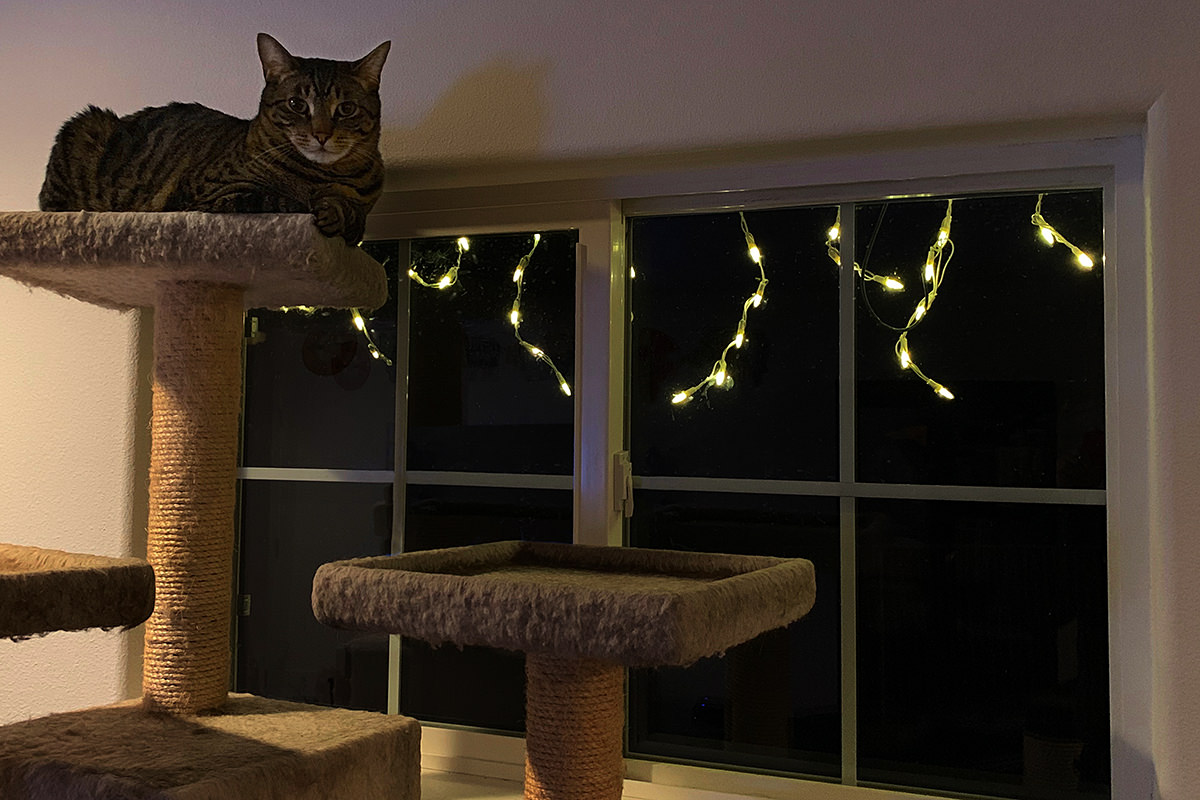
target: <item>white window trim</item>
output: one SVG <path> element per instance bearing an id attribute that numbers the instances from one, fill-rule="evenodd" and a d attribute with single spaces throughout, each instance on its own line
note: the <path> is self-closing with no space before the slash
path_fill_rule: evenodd
<path id="1" fill-rule="evenodd" d="M 1143 175 L 1144 147 L 1140 132 L 1124 131 L 1083 138 L 1027 143 L 973 143 L 806 158 L 799 156 L 722 166 L 717 153 L 708 167 L 652 168 L 640 159 L 635 170 L 615 159 L 588 177 L 524 182 L 518 176 L 501 185 L 388 193 L 369 223 L 370 238 L 399 238 L 576 227 L 586 252 L 577 279 L 578 302 L 576 356 L 576 542 L 619 544 L 621 520 L 612 505 L 611 454 L 621 449 L 624 319 L 624 213 L 664 213 L 704 209 L 829 204 L 870 199 L 1087 185 L 1103 187 L 1105 208 L 1106 398 L 1110 696 L 1113 799 L 1148 797 L 1152 779 L 1142 754 L 1151 752 L 1150 701 L 1152 668 L 1148 521 L 1147 272 Z M 628 796 L 670 800 L 682 786 L 718 792 L 712 798 L 793 797 L 801 790 L 815 800 L 925 797 L 919 794 L 630 760 Z M 430 767 L 508 778 L 520 761 L 520 739 L 430 726 L 423 751 Z"/>

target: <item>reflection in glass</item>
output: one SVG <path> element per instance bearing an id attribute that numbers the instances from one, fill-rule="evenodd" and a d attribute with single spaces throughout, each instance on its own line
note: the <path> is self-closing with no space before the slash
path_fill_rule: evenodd
<path id="1" fill-rule="evenodd" d="M 707 658 L 690 667 L 631 671 L 630 752 L 827 776 L 840 775 L 840 723 L 839 570 L 837 504 L 836 499 L 651 491 L 638 491 L 630 544 L 643 547 L 807 558 L 814 562 L 818 581 L 817 602 L 809 615 L 786 629 L 769 632 L 728 652 L 724 657 Z"/>
<path id="2" fill-rule="evenodd" d="M 570 474 L 573 467 L 573 399 L 562 392 L 552 371 L 518 342 L 510 317 L 516 294 L 514 270 L 534 245 L 534 233 L 475 236 L 461 256 L 454 237 L 413 240 L 411 247 L 412 267 L 432 284 L 458 264 L 457 282 L 445 289 L 427 288 L 414 282 L 410 289 L 408 469 L 549 474 Z M 575 261 L 576 231 L 543 232 L 523 273 L 520 332 L 524 339 L 544 350 L 570 383 L 574 375 Z"/>
<path id="3" fill-rule="evenodd" d="M 385 711 L 387 706 L 388 636 L 334 630 L 318 623 L 311 605 L 312 578 L 318 566 L 329 561 L 386 554 L 389 550 L 392 518 L 391 485 L 246 481 L 242 483 L 241 587 L 243 613 L 238 619 L 239 641 L 237 673 L 237 691 L 301 702 Z"/>
<path id="4" fill-rule="evenodd" d="M 942 400 L 910 370 L 901 369 L 895 349 L 899 332 L 928 295 L 922 292 L 926 256 L 945 215 L 947 200 L 897 201 L 858 206 L 856 217 L 857 252 L 864 267 L 900 277 L 907 290 L 893 293 L 870 284 L 859 285 L 856 337 L 858 479 L 869 482 L 1103 489 L 1105 483 L 1104 325 L 1101 191 L 1047 193 L 1042 210 L 1056 227 L 1097 258 L 1093 269 L 1081 269 L 1067 247 L 1048 247 L 1030 221 L 1038 194 L 954 199 L 944 282 L 926 314 L 907 335 L 912 357 L 930 378 L 951 388 L 954 400 Z"/>
<path id="5" fill-rule="evenodd" d="M 280 312 L 257 309 L 248 312 L 242 465 L 246 466 L 378 470 L 387 470 L 393 467 L 394 431 L 395 369 L 369 354 L 366 340 L 354 325 L 350 311 L 343 309 Z M 373 338 L 383 353 L 394 356 L 396 344 L 396 241 L 364 242 L 363 249 L 384 264 L 389 286 L 389 303 L 365 317 Z"/>
<path id="6" fill-rule="evenodd" d="M 1043 798 L 1107 797 L 1109 752 L 1105 511 L 1103 507 L 865 500 L 858 505 L 858 711 L 859 775 L 862 780 L 983 794 Z"/>
<path id="7" fill-rule="evenodd" d="M 836 217 L 835 208 L 745 212 L 745 221 L 763 255 L 767 285 L 762 304 L 747 314 L 744 344 L 728 352 L 729 381 L 703 390 L 684 405 L 671 404 L 673 394 L 701 382 L 736 334 L 745 304 L 758 287 L 760 271 L 749 256 L 738 213 L 633 218 L 629 222 L 631 262 L 637 274 L 631 285 L 632 322 L 631 327 L 630 423 L 633 464 L 643 475 L 835 480 L 837 476 L 837 375 L 838 335 L 837 268 L 826 254 L 825 233 Z"/>

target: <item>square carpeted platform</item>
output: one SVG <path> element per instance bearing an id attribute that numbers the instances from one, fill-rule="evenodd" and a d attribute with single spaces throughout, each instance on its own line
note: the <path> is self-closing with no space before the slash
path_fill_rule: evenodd
<path id="1" fill-rule="evenodd" d="M 217 714 L 185 716 L 146 712 L 138 701 L 55 715 L 0 727 L 0 796 L 8 800 L 339 800 L 417 800 L 420 796 L 420 726 L 413 718 L 314 706 L 232 694 Z"/>

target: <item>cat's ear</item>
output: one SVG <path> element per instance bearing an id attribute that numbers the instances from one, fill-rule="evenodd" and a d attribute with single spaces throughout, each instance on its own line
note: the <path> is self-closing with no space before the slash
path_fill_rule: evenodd
<path id="1" fill-rule="evenodd" d="M 354 63 L 353 68 L 356 77 L 371 88 L 378 88 L 380 81 L 381 71 L 390 48 L 390 41 L 385 41 L 365 56 Z"/>
<path id="2" fill-rule="evenodd" d="M 258 33 L 257 38 L 257 46 L 264 73 L 264 78 L 269 82 L 275 81 L 288 74 L 296 71 L 297 66 L 294 58 L 276 39 L 265 33 Z"/>

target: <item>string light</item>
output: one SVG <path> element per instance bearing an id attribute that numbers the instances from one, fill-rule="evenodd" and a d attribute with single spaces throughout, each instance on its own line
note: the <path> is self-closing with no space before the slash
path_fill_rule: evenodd
<path id="1" fill-rule="evenodd" d="M 841 230 L 840 217 L 841 210 L 839 205 L 834 225 L 827 230 L 825 243 L 828 256 L 836 265 L 841 266 L 840 247 L 839 243 Z M 856 262 L 853 266 L 856 274 L 864 280 L 877 283 L 890 291 L 900 291 L 904 290 L 904 284 L 894 276 L 881 276 L 863 268 Z"/>
<path id="2" fill-rule="evenodd" d="M 1045 219 L 1041 213 L 1042 200 L 1046 194 L 1042 193 L 1038 195 L 1034 213 L 1031 216 L 1031 223 L 1038 228 L 1039 234 L 1043 240 L 1050 246 L 1061 244 L 1071 250 L 1075 257 L 1077 265 L 1082 269 L 1089 270 L 1094 266 L 1094 261 L 1091 256 L 1069 241 L 1064 237 L 1051 225 Z"/>
<path id="3" fill-rule="evenodd" d="M 727 358 L 731 349 L 740 349 L 746 340 L 745 332 L 750 309 L 760 307 L 765 298 L 765 291 L 768 281 L 765 274 L 764 257 L 749 229 L 743 213 L 739 212 L 740 223 L 749 256 L 759 269 L 759 282 L 754 293 L 744 301 L 742 315 L 737 326 L 735 336 L 726 346 L 707 377 L 699 383 L 687 389 L 677 391 L 671 398 L 672 404 L 679 405 L 687 403 L 699 391 L 711 385 L 723 388 L 732 388 L 734 381 L 728 369 Z"/>
<path id="4" fill-rule="evenodd" d="M 533 254 L 537 248 L 541 238 L 540 234 L 534 234 L 533 245 L 527 254 L 521 257 L 514 271 L 512 280 L 516 285 L 516 296 L 510 310 L 509 319 L 513 327 L 515 336 L 518 342 L 531 356 L 547 365 L 559 383 L 559 387 L 564 395 L 571 396 L 572 392 L 569 384 L 548 355 L 540 348 L 530 343 L 523 338 L 520 333 L 521 315 L 521 302 L 524 277 Z"/>
<path id="5" fill-rule="evenodd" d="M 351 313 L 354 326 L 362 333 L 366 340 L 368 351 L 373 359 L 382 360 L 388 367 L 393 366 L 393 361 L 381 352 L 375 343 L 361 313 L 358 308 L 352 308 Z"/>
<path id="6" fill-rule="evenodd" d="M 915 362 L 908 341 L 909 332 L 927 316 L 935 300 L 954 252 L 954 246 L 950 236 L 953 200 L 948 200 L 945 214 L 934 241 L 928 252 L 922 276 L 924 292 L 922 299 L 918 302 L 901 332 L 895 345 L 895 352 L 901 368 L 911 372 L 925 382 L 939 396 L 947 400 L 954 399 L 954 394 L 944 385 L 928 377 Z"/>
<path id="7" fill-rule="evenodd" d="M 468 237 L 461 237 L 456 240 L 457 256 L 454 266 L 435 281 L 431 282 L 423 278 L 414 268 L 410 267 L 407 275 L 414 281 L 424 287 L 444 290 L 456 284 L 463 253 L 469 250 L 470 243 Z"/>

